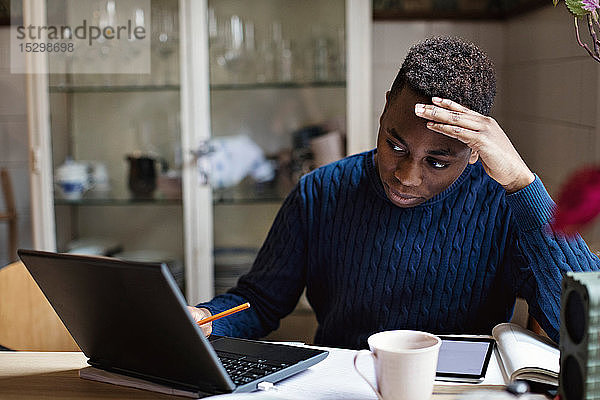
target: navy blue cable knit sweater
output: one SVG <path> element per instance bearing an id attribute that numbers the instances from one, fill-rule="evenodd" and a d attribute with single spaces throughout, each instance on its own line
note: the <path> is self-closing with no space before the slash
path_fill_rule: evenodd
<path id="1" fill-rule="evenodd" d="M 493 325 L 511 319 L 516 295 L 524 297 L 530 306 L 530 311 L 553 340 L 558 341 L 561 275 L 566 271 L 600 270 L 600 260 L 591 253 L 580 236 L 569 240 L 551 234 L 547 224 L 554 204 L 539 178 L 518 192 L 508 195 L 502 187 L 488 176 L 479 162 L 469 166 L 449 188 L 421 205 L 411 208 L 400 208 L 392 204 L 385 195 L 373 158 L 376 149 L 322 167 L 303 177 L 284 202 L 250 272 L 242 277 L 235 288 L 209 302 L 198 305 L 209 309 L 213 314 L 247 301 L 253 305 L 251 309 L 213 322 L 213 334 L 257 338 L 277 328 L 280 319 L 292 311 L 305 287 L 319 324 L 315 339 L 315 344 L 352 348 L 366 347 L 366 338 L 374 332 L 393 329 L 414 329 L 437 333 L 490 333 Z"/>

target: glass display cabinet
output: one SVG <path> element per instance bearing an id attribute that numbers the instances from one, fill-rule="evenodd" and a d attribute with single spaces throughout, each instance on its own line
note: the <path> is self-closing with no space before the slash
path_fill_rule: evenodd
<path id="1" fill-rule="evenodd" d="M 117 46 L 105 41 L 65 57 L 62 61 L 26 55 L 27 68 L 38 73 L 27 74 L 34 230 L 35 246 L 41 249 L 111 255 L 127 259 L 166 262 L 191 304 L 206 299 L 231 287 L 239 275 L 248 269 L 284 198 L 301 175 L 321 165 L 373 146 L 376 133 L 370 132 L 371 4 L 365 0 L 294 1 L 290 0 L 132 0 L 68 1 L 24 0 L 24 24 L 66 24 L 74 27 L 86 18 L 89 24 L 143 27 L 149 36 L 148 48 L 137 48 L 133 42 Z M 137 65 L 137 70 L 125 71 L 123 65 Z"/>

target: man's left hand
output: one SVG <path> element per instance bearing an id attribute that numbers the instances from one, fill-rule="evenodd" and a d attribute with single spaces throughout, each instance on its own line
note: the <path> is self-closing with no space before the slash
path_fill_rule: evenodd
<path id="1" fill-rule="evenodd" d="M 533 182 L 535 178 L 512 144 L 503 130 L 493 118 L 478 113 L 450 100 L 435 97 L 431 99 L 434 104 L 415 104 L 415 113 L 419 116 L 428 120 L 427 127 L 434 131 L 459 140 L 464 143 L 479 155 L 484 168 L 488 175 L 504 187 L 508 193 L 516 192 Z"/>

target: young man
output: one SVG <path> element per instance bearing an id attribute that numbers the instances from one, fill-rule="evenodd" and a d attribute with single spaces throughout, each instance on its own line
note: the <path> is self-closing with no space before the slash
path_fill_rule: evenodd
<path id="1" fill-rule="evenodd" d="M 197 320 L 248 301 L 253 308 L 205 326 L 205 333 L 258 338 L 277 328 L 280 319 L 293 310 L 304 287 L 319 324 L 314 343 L 321 345 L 354 348 L 366 347 L 366 338 L 374 332 L 395 329 L 411 329 L 439 333 L 490 333 L 493 325 L 510 320 L 516 296 L 526 297 L 531 312 L 554 341 L 558 341 L 560 287 L 562 272 L 600 269 L 600 260 L 591 253 L 581 238 L 566 239 L 552 233 L 548 226 L 554 204 L 538 177 L 530 171 L 499 126 L 488 114 L 495 94 L 494 70 L 489 58 L 473 45 L 451 38 L 432 38 L 411 48 L 386 98 L 375 150 L 349 157 L 306 174 L 285 201 L 250 272 L 241 278 L 234 289 L 190 310 Z"/>

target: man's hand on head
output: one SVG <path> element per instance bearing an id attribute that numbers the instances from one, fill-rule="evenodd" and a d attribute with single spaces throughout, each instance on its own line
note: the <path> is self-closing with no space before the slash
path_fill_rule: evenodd
<path id="1" fill-rule="evenodd" d="M 508 193 L 513 193 L 523 188 L 533 182 L 535 178 L 510 141 L 506 134 L 494 119 L 471 110 L 453 101 L 434 97 L 432 100 L 433 104 L 415 104 L 415 113 L 428 121 L 427 127 L 434 131 L 459 140 L 469 146 L 474 153 L 479 156 L 488 175 L 502 185 Z M 475 155 L 469 162 L 473 163 L 478 159 Z"/>
<path id="2" fill-rule="evenodd" d="M 198 322 L 202 320 L 211 316 L 211 312 L 205 308 L 200 308 L 189 306 L 187 306 L 188 310 L 191 314 L 195 321 Z M 212 322 L 200 325 L 200 327 L 207 338 L 212 332 Z"/>

